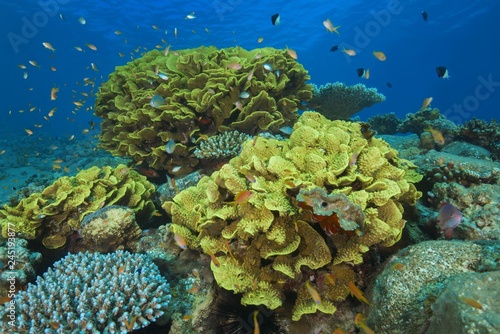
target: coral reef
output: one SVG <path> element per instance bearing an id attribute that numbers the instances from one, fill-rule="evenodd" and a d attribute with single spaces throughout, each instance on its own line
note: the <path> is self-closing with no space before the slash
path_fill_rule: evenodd
<path id="1" fill-rule="evenodd" d="M 0 298 L 5 299 L 9 292 L 13 294 L 13 291 L 21 290 L 28 282 L 36 277 L 35 267 L 40 263 L 42 257 L 40 253 L 30 251 L 27 247 L 28 242 L 23 239 L 15 237 L 7 239 L 9 240 L 0 244 Z M 11 290 L 11 283 L 13 283 Z"/>
<path id="2" fill-rule="evenodd" d="M 160 274 L 157 266 L 145 255 L 119 251 L 111 254 L 87 253 L 71 254 L 57 262 L 42 277 L 38 277 L 35 285 L 29 283 L 28 290 L 17 293 L 14 299 L 15 304 L 7 303 L 4 307 L 0 327 L 5 333 L 10 332 L 37 334 L 50 332 L 67 333 L 124 333 L 144 327 L 155 321 L 165 313 L 170 301 L 169 284 Z M 10 306 L 15 307 L 15 316 L 10 313 Z"/>
<path id="3" fill-rule="evenodd" d="M 435 108 L 434 109 L 428 108 L 420 110 L 413 114 L 411 113 L 407 114 L 404 120 L 400 124 L 397 130 L 402 133 L 412 132 L 419 135 L 430 128 L 436 129 L 442 133 L 448 143 L 448 139 L 453 138 L 457 130 L 457 126 L 451 121 L 446 119 L 446 117 L 440 113 L 439 109 Z"/>
<path id="4" fill-rule="evenodd" d="M 309 100 L 312 96 L 311 86 L 305 83 L 309 78 L 307 71 L 284 50 L 265 48 L 248 51 L 240 47 L 228 48 L 219 50 L 214 47 L 201 47 L 193 49 L 170 51 L 167 55 L 157 50 L 149 51 L 141 58 L 119 67 L 109 76 L 109 80 L 100 87 L 96 100 L 95 114 L 103 119 L 101 124 L 100 145 L 115 155 L 129 156 L 138 161 L 142 161 L 150 167 L 159 170 L 165 170 L 177 176 L 185 175 L 191 172 L 199 162 L 193 153 L 199 141 L 206 137 L 232 130 L 253 134 L 263 131 L 277 133 L 280 127 L 293 124 L 298 117 L 297 110 L 303 108 L 302 102 Z"/>
<path id="5" fill-rule="evenodd" d="M 230 131 L 218 135 L 212 136 L 198 143 L 198 147 L 195 149 L 194 154 L 198 159 L 207 159 L 228 160 L 233 157 L 238 155 L 241 151 L 242 145 L 248 139 L 253 138 L 249 135 L 236 130 Z"/>
<path id="6" fill-rule="evenodd" d="M 135 215 L 133 210 L 127 207 L 115 205 L 112 205 L 98 210 L 85 216 L 80 225 L 79 234 L 86 249 L 103 253 L 110 252 L 125 248 L 130 249 L 134 249 L 136 244 L 142 233 L 142 232 L 135 219 Z"/>
<path id="7" fill-rule="evenodd" d="M 189 187 L 194 186 L 199 182 L 203 175 L 197 171 L 184 176 L 177 178 L 168 178 L 167 182 L 157 187 L 155 195 L 155 203 L 160 207 L 165 201 L 169 201 L 173 199 L 173 197 L 181 191 Z"/>
<path id="8" fill-rule="evenodd" d="M 485 148 L 492 152 L 497 160 L 500 160 L 500 125 L 495 119 L 488 122 L 474 118 L 457 127 L 457 138 Z"/>
<path id="9" fill-rule="evenodd" d="M 23 199 L 14 207 L 6 205 L 0 211 L 0 223 L 3 237 L 7 237 L 8 227 L 15 229 L 19 237 L 30 239 L 40 238 L 45 247 L 51 249 L 61 248 L 66 244 L 68 235 L 79 228 L 82 220 L 85 216 L 107 205 L 121 205 L 129 207 L 134 211 L 138 221 L 150 219 L 155 210 L 152 197 L 156 188 L 147 179 L 124 165 L 119 165 L 114 169 L 108 166 L 102 168 L 96 167 L 81 171 L 74 177 L 62 177 L 46 188 L 40 193 L 35 193 Z"/>
<path id="10" fill-rule="evenodd" d="M 452 202 L 462 213 L 464 218 L 456 230 L 457 238 L 468 240 L 479 240 L 483 239 L 490 240 L 500 240 L 500 221 L 498 218 L 500 215 L 500 184 L 479 184 L 469 187 L 454 183 L 439 182 L 434 184 L 430 192 L 428 192 L 429 201 L 436 207 L 445 202 Z"/>
<path id="11" fill-rule="evenodd" d="M 500 271 L 495 272 L 479 273 L 470 273 L 459 275 L 450 281 L 444 290 L 431 307 L 433 315 L 430 320 L 430 324 L 426 332 L 427 334 L 456 333 L 500 333 L 500 301 L 497 296 L 500 289 Z"/>
<path id="12" fill-rule="evenodd" d="M 186 189 L 162 206 L 172 216 L 171 231 L 183 238 L 189 248 L 199 249 L 212 257 L 211 268 L 219 286 L 242 294 L 242 303 L 246 305 L 264 305 L 272 310 L 282 305 L 287 291 L 299 292 L 293 311 L 293 320 L 298 320 L 304 314 L 320 311 L 332 313 L 336 310 L 332 302 L 345 299 L 349 291 L 345 285 L 331 293 L 331 285 L 317 283 L 316 288 L 322 297 L 322 305 L 317 305 L 307 292 L 304 283 L 313 271 L 329 271 L 328 266 L 346 263 L 360 264 L 363 260 L 362 255 L 373 245 L 390 246 L 399 240 L 404 224 L 402 217 L 403 204 L 414 205 L 420 194 L 412 184 L 422 179 L 411 162 L 398 158 L 397 153 L 384 141 L 374 137 L 365 139 L 360 123 L 328 120 L 317 112 L 304 112 L 294 127 L 289 139 L 284 141 L 261 138 L 246 142 L 240 155 L 209 176 L 203 177 L 197 185 Z M 243 193 L 247 200 L 241 200 Z M 347 206 L 350 212 L 343 212 Z"/>
<path id="13" fill-rule="evenodd" d="M 377 88 L 368 88 L 363 84 L 358 84 L 351 86 L 347 86 L 343 83 L 339 82 L 335 82 L 320 86 L 313 85 L 313 97 L 307 105 L 326 117 L 332 120 L 346 120 L 350 118 L 355 114 L 363 109 L 378 103 L 385 101 L 385 96 L 377 92 Z"/>
<path id="14" fill-rule="evenodd" d="M 431 150 L 427 154 L 418 156 L 413 162 L 420 167 L 419 171 L 423 173 L 428 181 L 432 183 L 438 182 L 457 183 L 466 186 L 485 184 L 492 184 L 497 183 L 500 178 L 500 164 L 492 161 L 477 159 L 453 154 L 440 151 Z"/>
<path id="15" fill-rule="evenodd" d="M 375 115 L 367 119 L 367 123 L 369 123 L 374 130 L 380 135 L 385 134 L 396 134 L 397 130 L 401 123 L 401 120 L 397 117 L 395 113 L 390 113 L 386 114 L 381 114 Z"/>
<path id="16" fill-rule="evenodd" d="M 404 333 L 424 333 L 432 314 L 431 306 L 452 280 L 459 275 L 475 272 L 474 266 L 483 261 L 499 261 L 490 257 L 492 253 L 489 249 L 494 246 L 498 253 L 498 245 L 482 245 L 477 243 L 458 241 L 427 241 L 405 248 L 392 257 L 385 265 L 384 269 L 377 277 L 371 286 L 372 306 L 367 317 L 369 326 L 377 333 L 395 334 Z"/>

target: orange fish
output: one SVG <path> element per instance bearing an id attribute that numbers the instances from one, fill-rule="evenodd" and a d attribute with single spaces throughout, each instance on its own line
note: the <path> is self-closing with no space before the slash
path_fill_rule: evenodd
<path id="1" fill-rule="evenodd" d="M 120 267 L 119 266 L 118 272 L 119 274 L 123 274 L 125 270 L 126 266 L 124 265 Z"/>
<path id="2" fill-rule="evenodd" d="M 253 192 L 248 190 L 244 190 L 235 195 L 234 201 L 228 203 L 231 204 L 234 206 L 248 202 L 248 201 L 253 194 Z"/>
<path id="3" fill-rule="evenodd" d="M 429 98 L 425 98 L 422 105 L 421 110 L 426 109 L 431 103 L 433 99 L 433 97 L 427 97 Z"/>
<path id="4" fill-rule="evenodd" d="M 334 332 L 331 334 L 346 334 L 346 332 L 341 328 L 336 328 Z"/>
<path id="5" fill-rule="evenodd" d="M 481 304 L 477 301 L 473 299 L 461 296 L 462 297 L 459 297 L 461 301 L 462 301 L 467 304 L 478 309 L 481 309 L 482 311 L 483 307 L 482 304 Z"/>
<path id="6" fill-rule="evenodd" d="M 383 52 L 379 51 L 374 51 L 373 54 L 377 59 L 381 61 L 385 61 L 387 58 L 385 54 Z"/>
<path id="7" fill-rule="evenodd" d="M 328 19 L 326 19 L 323 23 L 324 27 L 330 32 L 334 32 L 338 34 L 340 37 L 340 34 L 337 29 L 341 27 L 342 26 L 333 26 L 332 22 Z"/>
<path id="8" fill-rule="evenodd" d="M 362 314 L 361 313 L 357 313 L 355 317 L 355 325 L 357 326 L 364 331 L 365 334 L 374 334 L 374 331 L 366 325 L 365 320 Z"/>
<path id="9" fill-rule="evenodd" d="M 94 51 L 97 51 L 97 47 L 93 44 L 87 43 L 86 46 L 90 49 Z"/>
<path id="10" fill-rule="evenodd" d="M 199 290 L 199 286 L 197 284 L 193 284 L 193 286 L 188 290 L 185 292 L 192 293 L 197 293 Z"/>
<path id="11" fill-rule="evenodd" d="M 236 70 L 238 70 L 242 68 L 242 65 L 236 62 L 233 62 L 227 65 L 228 70 L 229 69 Z"/>
<path id="12" fill-rule="evenodd" d="M 175 234 L 174 237 L 174 239 L 177 244 L 181 249 L 185 249 L 187 248 L 187 244 L 182 236 Z"/>
<path id="13" fill-rule="evenodd" d="M 298 59 L 298 57 L 296 51 L 292 49 L 287 48 L 287 50 L 286 50 L 288 55 L 292 58 L 296 60 Z"/>
<path id="14" fill-rule="evenodd" d="M 400 263 L 395 263 L 392 267 L 392 269 L 397 270 L 402 270 L 406 269 L 406 266 L 404 264 Z"/>
<path id="15" fill-rule="evenodd" d="M 187 321 L 191 319 L 192 317 L 192 315 L 184 315 L 183 317 L 182 315 L 182 320 Z"/>
<path id="16" fill-rule="evenodd" d="M 50 66 L 51 71 L 55 72 L 56 71 L 58 70 L 53 66 Z"/>
<path id="17" fill-rule="evenodd" d="M 344 47 L 342 51 L 348 55 L 351 56 L 356 56 L 356 52 L 352 49 L 346 49 Z"/>
<path id="18" fill-rule="evenodd" d="M 263 37 L 259 37 L 257 41 L 259 43 L 263 42 L 264 38 Z"/>
<path id="19" fill-rule="evenodd" d="M 53 87 L 51 90 L 51 96 L 50 94 L 51 98 L 49 99 L 53 100 L 56 100 L 57 98 L 57 94 L 59 90 L 59 88 L 57 87 Z"/>
<path id="20" fill-rule="evenodd" d="M 28 129 L 24 129 L 24 130 L 28 135 L 29 136 L 33 135 L 33 134 L 32 130 Z"/>
<path id="21" fill-rule="evenodd" d="M 371 305 L 370 304 L 363 294 L 351 280 L 348 284 L 348 287 L 351 293 L 351 295 L 353 295 L 360 301 L 362 301 L 369 305 Z"/>
<path id="22" fill-rule="evenodd" d="M 216 267 L 220 267 L 220 263 L 217 258 L 213 253 L 209 253 L 209 254 L 211 258 L 211 260 Z"/>
<path id="23" fill-rule="evenodd" d="M 309 281 L 306 281 L 305 285 L 306 285 L 307 290 L 316 304 L 321 304 L 321 299 L 318 292 L 315 288 L 311 286 Z"/>
<path id="24" fill-rule="evenodd" d="M 445 144 L 445 140 L 443 135 L 441 132 L 441 131 L 434 129 L 431 127 L 429 127 L 426 131 L 430 132 L 433 138 L 435 143 L 441 146 L 442 146 Z"/>

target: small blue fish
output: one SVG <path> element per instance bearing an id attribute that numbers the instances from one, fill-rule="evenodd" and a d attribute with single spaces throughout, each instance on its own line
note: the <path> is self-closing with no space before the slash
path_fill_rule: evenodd
<path id="1" fill-rule="evenodd" d="M 284 126 L 279 129 L 279 131 L 287 135 L 290 135 L 292 133 L 293 129 L 291 126 Z"/>
<path id="2" fill-rule="evenodd" d="M 264 69 L 268 71 L 273 71 L 273 68 L 271 64 L 267 63 L 266 62 L 263 66 Z"/>
<path id="3" fill-rule="evenodd" d="M 167 80 L 169 79 L 168 75 L 162 72 L 159 72 L 158 75 L 162 80 Z"/>
<path id="4" fill-rule="evenodd" d="M 164 102 L 164 100 L 160 95 L 156 94 L 151 98 L 150 105 L 155 108 L 159 108 Z"/>
<path id="5" fill-rule="evenodd" d="M 251 96 L 250 95 L 248 92 L 245 91 L 241 93 L 240 92 L 239 97 L 245 99 Z"/>
<path id="6" fill-rule="evenodd" d="M 281 74 L 280 70 L 276 70 L 275 73 L 276 77 L 279 78 L 280 78 L 280 74 Z"/>
<path id="7" fill-rule="evenodd" d="M 166 151 L 168 154 L 172 154 L 175 150 L 175 145 L 176 145 L 175 141 L 171 138 L 170 138 L 166 145 Z"/>

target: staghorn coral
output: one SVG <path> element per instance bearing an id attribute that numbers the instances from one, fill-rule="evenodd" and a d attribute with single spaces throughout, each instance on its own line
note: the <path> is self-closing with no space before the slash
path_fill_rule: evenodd
<path id="1" fill-rule="evenodd" d="M 363 84 L 358 84 L 351 86 L 347 86 L 343 83 L 339 82 L 329 83 L 323 86 L 319 86 L 313 85 L 313 96 L 308 105 L 326 117 L 333 120 L 339 119 L 346 120 L 350 118 L 355 114 L 363 109 L 378 103 L 385 101 L 385 96 L 377 91 L 375 88 L 368 88 Z"/>
<path id="2" fill-rule="evenodd" d="M 303 108 L 302 103 L 312 97 L 311 86 L 305 83 L 309 78 L 306 70 L 283 50 L 264 48 L 248 51 L 240 47 L 228 48 L 219 50 L 214 47 L 200 47 L 195 49 L 179 50 L 165 55 L 157 50 L 150 51 L 141 58 L 119 67 L 109 76 L 109 80 L 100 87 L 96 100 L 95 114 L 103 119 L 99 139 L 102 147 L 116 155 L 132 157 L 135 161 L 143 161 L 152 168 L 166 171 L 177 176 L 189 174 L 199 162 L 193 153 L 198 143 L 203 138 L 227 131 L 236 130 L 250 134 L 265 131 L 277 133 L 280 127 L 290 125 L 298 118 L 297 110 Z M 163 103 L 154 107 L 149 103 L 155 94 L 165 99 Z M 165 145 L 172 140 L 176 145 L 166 153 Z M 272 71 L 264 68 L 265 64 L 272 65 Z M 239 97 L 244 91 L 250 97 Z"/>
<path id="3" fill-rule="evenodd" d="M 146 326 L 155 321 L 165 313 L 170 302 L 169 285 L 156 266 L 146 255 L 118 251 L 110 254 L 86 253 L 71 254 L 57 262 L 43 276 L 37 278 L 36 285 L 30 284 L 27 290 L 17 293 L 15 297 L 15 317 L 8 318 L 10 302 L 6 304 L 2 312 L 5 320 L 0 321 L 0 326 L 4 333 L 11 332 L 36 334 L 41 333 L 126 333 Z"/>
<path id="4" fill-rule="evenodd" d="M 174 199 L 163 204 L 163 208 L 172 215 L 171 231 L 184 239 L 189 247 L 217 257 L 217 264 L 212 261 L 211 268 L 217 283 L 223 288 L 242 294 L 242 304 L 262 304 L 271 309 L 280 307 L 288 291 L 299 291 L 292 317 L 296 321 L 304 314 L 315 312 L 314 302 L 304 290 L 305 272 L 315 271 L 325 274 L 344 263 L 361 264 L 363 254 L 373 245 L 391 246 L 401 237 L 403 204 L 413 205 L 421 195 L 414 186 L 421 178 L 415 171 L 416 165 L 397 157 L 397 152 L 379 138 L 364 139 L 361 124 L 342 121 L 331 121 L 316 112 L 305 112 L 295 125 L 289 139 L 281 141 L 259 137 L 255 143 L 247 140 L 240 155 L 209 176 L 203 177 L 198 184 L 179 193 Z M 319 212 L 327 217 L 336 213 L 347 222 L 348 233 L 324 232 L 318 221 Z M 323 312 L 333 313 L 336 309 L 331 302 L 342 300 L 347 296 L 346 288 L 335 289 L 339 293 L 322 294 L 327 288 L 320 288 L 325 307 L 318 308 Z M 318 206 L 325 201 L 327 209 L 316 211 L 315 217 L 308 208 L 302 209 L 300 198 L 312 209 L 316 204 L 309 202 L 311 194 L 315 194 Z M 252 191 L 248 201 L 233 205 L 234 197 L 244 191 Z M 339 212 L 347 206 L 350 212 Z"/>
<path id="5" fill-rule="evenodd" d="M 199 159 L 209 159 L 226 160 L 238 155 L 240 153 L 242 145 L 248 139 L 253 138 L 249 135 L 235 130 L 233 131 L 229 131 L 218 135 L 212 136 L 207 139 L 200 142 L 194 152 L 194 155 Z"/>
<path id="6" fill-rule="evenodd" d="M 17 232 L 19 237 L 30 239 L 41 239 L 43 244 L 46 248 L 53 249 L 63 247 L 72 231 L 78 229 L 83 218 L 87 215 L 107 205 L 122 205 L 131 208 L 135 213 L 138 220 L 149 219 L 155 210 L 152 198 L 155 188 L 145 177 L 132 170 L 124 165 L 120 165 L 113 169 L 108 166 L 102 168 L 96 167 L 80 171 L 76 176 L 59 178 L 51 185 L 47 187 L 40 193 L 35 193 L 23 199 L 15 206 L 4 205 L 3 209 L 0 209 L 0 223 L 3 237 L 7 236 L 9 226 Z"/>

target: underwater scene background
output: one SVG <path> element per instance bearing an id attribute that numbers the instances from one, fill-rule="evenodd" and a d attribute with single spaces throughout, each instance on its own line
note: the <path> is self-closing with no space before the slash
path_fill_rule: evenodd
<path id="1" fill-rule="evenodd" d="M 477 333 L 500 333 L 499 271 L 500 253 L 500 126 L 497 120 L 500 82 L 499 5 L 497 1 L 259 1 L 223 0 L 201 1 L 46 1 L 1 1 L 1 61 L 0 156 L 0 327 L 4 333 Z"/>

